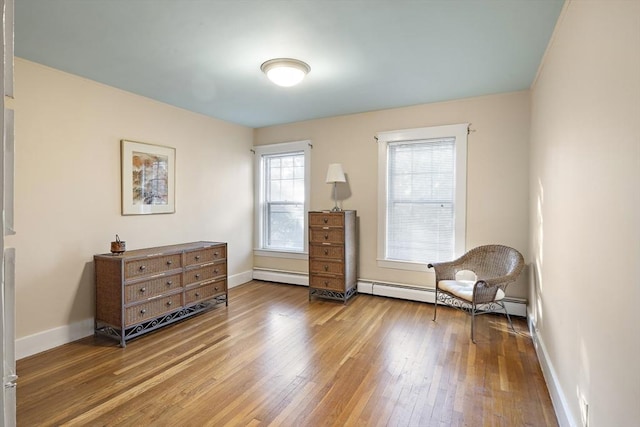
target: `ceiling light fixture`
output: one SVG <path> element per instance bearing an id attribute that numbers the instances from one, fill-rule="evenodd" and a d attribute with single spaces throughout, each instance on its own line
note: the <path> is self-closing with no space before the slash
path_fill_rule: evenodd
<path id="1" fill-rule="evenodd" d="M 293 86 L 301 82 L 310 70 L 309 65 L 299 60 L 288 58 L 279 58 L 269 60 L 263 63 L 260 68 L 272 82 L 280 86 L 287 87 Z"/>

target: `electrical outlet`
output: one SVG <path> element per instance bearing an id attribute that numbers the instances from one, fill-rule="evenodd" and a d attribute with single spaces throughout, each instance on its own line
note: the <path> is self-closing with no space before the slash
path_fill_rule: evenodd
<path id="1" fill-rule="evenodd" d="M 588 409 L 589 411 L 588 403 L 585 397 L 581 395 L 579 397 L 580 413 L 582 425 L 582 427 L 587 427 L 589 426 Z"/>

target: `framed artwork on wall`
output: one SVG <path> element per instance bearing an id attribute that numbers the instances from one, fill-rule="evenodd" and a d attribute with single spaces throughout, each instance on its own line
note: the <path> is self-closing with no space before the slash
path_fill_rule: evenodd
<path id="1" fill-rule="evenodd" d="M 162 214 L 175 212 L 175 148 L 126 140 L 121 140 L 122 204 L 122 215 Z"/>

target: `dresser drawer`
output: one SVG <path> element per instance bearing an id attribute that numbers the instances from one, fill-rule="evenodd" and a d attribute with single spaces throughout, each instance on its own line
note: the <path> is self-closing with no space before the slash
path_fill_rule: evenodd
<path id="1" fill-rule="evenodd" d="M 215 282 L 206 284 L 190 289 L 185 292 L 185 305 L 190 305 L 197 302 L 209 299 L 217 295 L 225 293 L 227 287 L 226 280 L 223 280 Z"/>
<path id="2" fill-rule="evenodd" d="M 226 251 L 224 246 L 216 246 L 218 247 L 213 247 L 185 252 L 185 262 L 186 266 L 196 265 L 200 264 L 207 263 L 227 258 L 226 257 Z"/>
<path id="3" fill-rule="evenodd" d="M 310 234 L 309 239 L 310 243 L 344 244 L 344 230 L 339 228 L 310 228 Z"/>
<path id="4" fill-rule="evenodd" d="M 185 271 L 184 276 L 183 282 L 185 286 L 191 284 L 198 282 L 209 280 L 221 276 L 226 275 L 226 263 L 216 263 L 207 265 L 197 268 L 193 268 Z"/>
<path id="5" fill-rule="evenodd" d="M 165 297 L 157 298 L 147 302 L 126 308 L 125 311 L 125 325 L 128 326 L 133 325 L 169 312 L 180 309 L 181 305 L 182 292 Z"/>
<path id="6" fill-rule="evenodd" d="M 344 279 L 340 277 L 331 277 L 316 275 L 311 276 L 310 287 L 320 289 L 324 289 L 331 290 L 339 292 L 344 292 L 345 290 Z"/>
<path id="7" fill-rule="evenodd" d="M 182 273 L 165 276 L 126 285 L 125 288 L 125 304 L 141 301 L 163 294 L 182 287 Z"/>
<path id="8" fill-rule="evenodd" d="M 310 260 L 310 272 L 314 274 L 323 274 L 344 275 L 344 263 L 339 261 L 323 260 Z"/>
<path id="9" fill-rule="evenodd" d="M 174 254 L 171 255 L 127 261 L 125 263 L 125 280 L 138 277 L 160 273 L 174 269 L 182 268 L 182 254 Z"/>
<path id="10" fill-rule="evenodd" d="M 309 221 L 309 226 L 321 226 L 340 227 L 344 227 L 344 215 L 340 213 L 333 213 L 315 212 L 310 214 Z"/>
<path id="11" fill-rule="evenodd" d="M 344 258 L 344 246 L 319 245 L 317 244 L 313 244 L 309 246 L 309 257 L 317 259 L 318 258 L 329 258 L 341 260 Z"/>

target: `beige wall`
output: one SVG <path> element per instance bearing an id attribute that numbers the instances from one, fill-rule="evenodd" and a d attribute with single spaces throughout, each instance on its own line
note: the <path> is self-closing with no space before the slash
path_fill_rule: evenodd
<path id="1" fill-rule="evenodd" d="M 589 426 L 637 426 L 640 419 L 640 333 L 637 310 L 640 299 L 640 61 L 640 1 L 571 1 L 565 7 L 532 92 L 531 193 L 531 251 L 534 267 L 530 313 L 547 370 L 547 379 L 560 417 L 581 425 L 579 395 L 584 396 L 589 405 Z"/>
<path id="2" fill-rule="evenodd" d="M 15 235 L 7 240 L 7 245 L 17 248 L 16 283 L 16 338 L 22 337 L 94 318 L 93 254 L 107 252 L 117 232 L 130 249 L 198 240 L 228 241 L 230 277 L 250 271 L 252 266 L 252 160 L 250 152 L 253 130 L 189 112 L 26 61 L 18 59 L 16 63 L 15 111 L 16 117 Z M 176 214 L 145 216 L 121 216 L 120 211 L 120 138 L 176 147 Z"/>
<path id="3" fill-rule="evenodd" d="M 328 209 L 333 206 L 331 186 L 324 182 L 328 163 L 338 162 L 343 164 L 349 186 L 348 196 L 342 203 L 343 209 L 357 209 L 359 220 L 359 278 L 365 279 L 433 287 L 433 273 L 412 272 L 378 267 L 376 262 L 377 240 L 377 147 L 374 137 L 377 132 L 420 127 L 469 122 L 475 131 L 468 138 L 467 233 L 466 248 L 489 243 L 500 243 L 515 247 L 528 257 L 528 173 L 529 93 L 526 91 L 343 116 L 257 129 L 254 137 L 256 145 L 308 139 L 313 143 L 311 169 L 311 210 Z M 307 271 L 306 261 L 295 261 L 255 256 L 253 261 L 256 267 L 273 268 L 292 271 Z M 511 287 L 508 293 L 513 296 L 526 296 L 526 276 L 516 285 Z"/>

